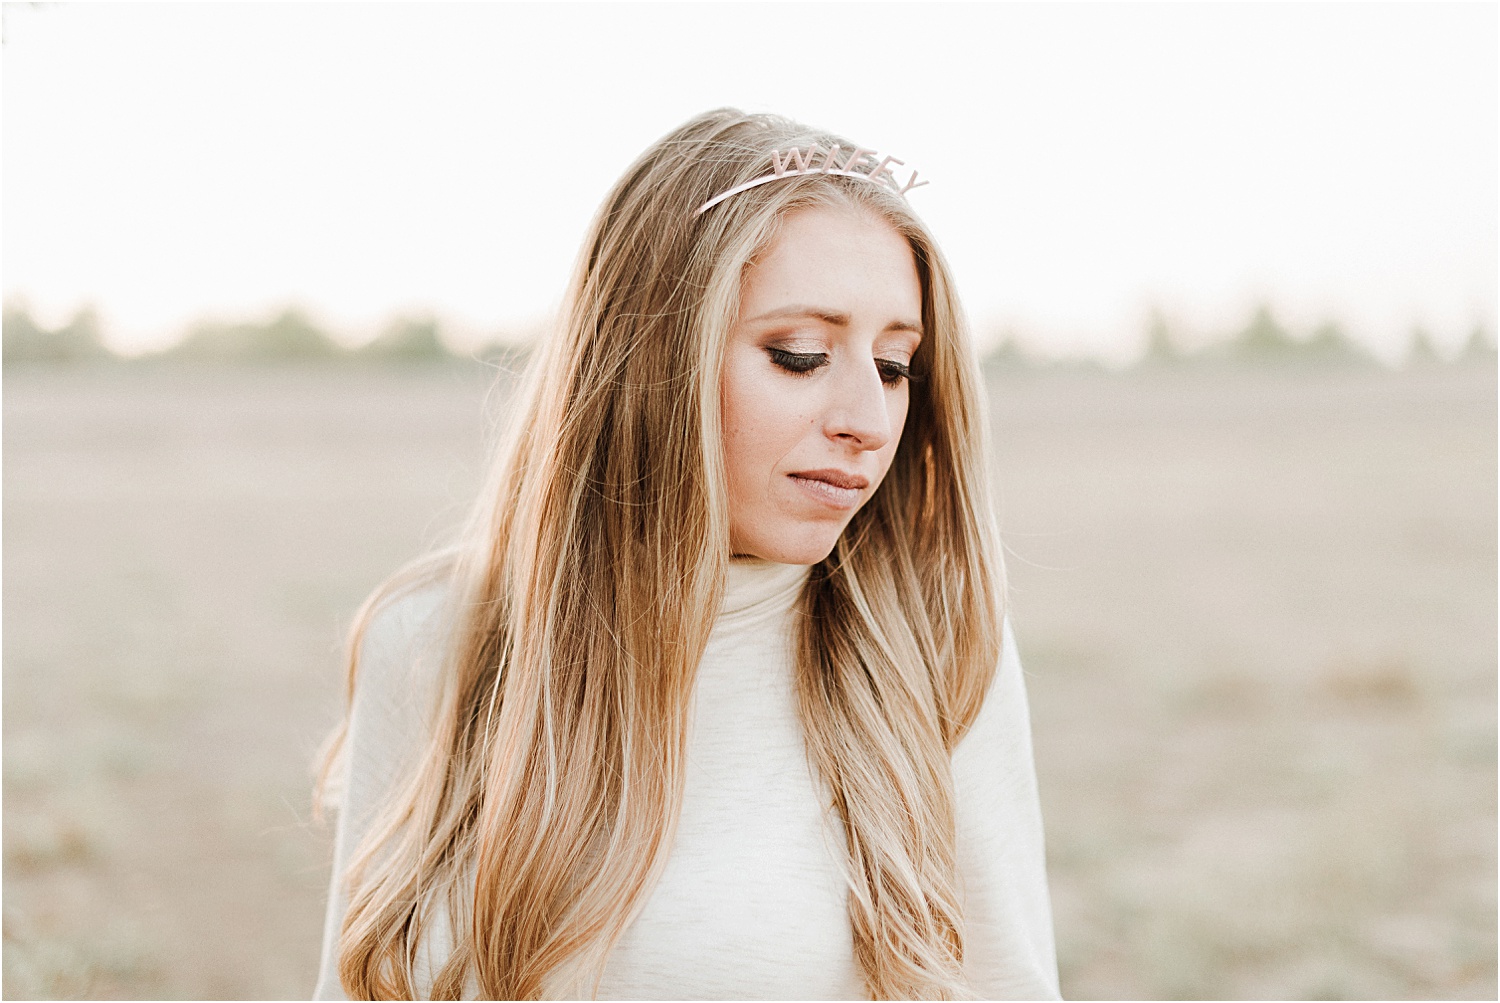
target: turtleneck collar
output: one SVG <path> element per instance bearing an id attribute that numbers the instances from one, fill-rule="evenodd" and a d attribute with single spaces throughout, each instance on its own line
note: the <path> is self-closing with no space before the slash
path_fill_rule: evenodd
<path id="1" fill-rule="evenodd" d="M 740 626 L 786 612 L 793 606 L 810 572 L 810 566 L 775 563 L 757 558 L 735 557 L 728 565 L 725 595 L 717 626 Z"/>

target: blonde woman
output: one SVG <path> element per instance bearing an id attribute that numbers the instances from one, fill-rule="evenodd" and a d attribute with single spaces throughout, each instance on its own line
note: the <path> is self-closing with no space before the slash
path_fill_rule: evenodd
<path id="1" fill-rule="evenodd" d="M 1001 562 L 989 501 L 982 388 L 946 265 L 906 197 L 924 183 L 900 161 L 779 118 L 721 110 L 695 118 L 651 147 L 612 189 L 591 227 L 557 329 L 532 363 L 489 481 L 458 544 L 401 572 L 367 601 L 352 630 L 349 715 L 330 769 L 343 788 L 319 998 L 1050 998 L 1058 988 L 1025 694 L 1013 640 L 1003 631 Z"/>

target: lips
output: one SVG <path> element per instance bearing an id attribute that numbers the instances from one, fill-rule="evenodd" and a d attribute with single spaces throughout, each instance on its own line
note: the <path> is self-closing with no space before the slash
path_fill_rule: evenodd
<path id="1" fill-rule="evenodd" d="M 869 485 L 869 480 L 861 475 L 832 468 L 796 472 L 788 475 L 793 482 L 810 497 L 834 508 L 847 509 L 857 506 L 864 491 Z"/>
<path id="2" fill-rule="evenodd" d="M 829 468 L 794 473 L 790 476 L 816 481 L 821 481 L 836 487 L 857 490 L 863 490 L 868 486 L 869 482 L 867 478 L 856 473 L 849 473 L 837 469 Z"/>

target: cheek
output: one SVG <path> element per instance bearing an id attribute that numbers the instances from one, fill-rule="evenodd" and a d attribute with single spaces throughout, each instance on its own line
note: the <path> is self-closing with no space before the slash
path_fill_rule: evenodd
<path id="1" fill-rule="evenodd" d="M 776 463 L 788 452 L 808 426 L 808 416 L 799 412 L 784 383 L 753 358 L 736 357 L 726 363 L 721 390 L 721 410 L 724 430 L 725 458 L 731 488 L 754 488 L 765 484 Z"/>

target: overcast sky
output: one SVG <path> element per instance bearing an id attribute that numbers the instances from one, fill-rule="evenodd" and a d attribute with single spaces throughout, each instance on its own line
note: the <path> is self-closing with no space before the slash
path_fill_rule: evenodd
<path id="1" fill-rule="evenodd" d="M 1495 331 L 1500 113 L 1496 4 L 905 5 L 851 3 L 643 5 L 4 5 L 0 268 L 6 300 L 25 300 L 43 322 L 59 323 L 83 302 L 96 304 L 114 344 L 132 350 L 174 339 L 194 317 L 249 318 L 295 302 L 349 337 L 366 337 L 397 311 L 434 311 L 461 340 L 533 327 L 556 305 L 589 217 L 613 180 L 645 146 L 692 114 L 721 104 L 786 113 L 900 157 L 932 182 L 909 196 L 941 240 L 980 333 L 1014 330 L 1036 349 L 1126 357 L 1137 348 L 1153 304 L 1186 333 L 1227 333 L 1264 299 L 1297 331 L 1332 318 L 1394 358 L 1418 324 L 1454 347 L 1478 324 Z"/>

